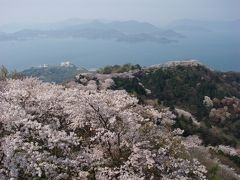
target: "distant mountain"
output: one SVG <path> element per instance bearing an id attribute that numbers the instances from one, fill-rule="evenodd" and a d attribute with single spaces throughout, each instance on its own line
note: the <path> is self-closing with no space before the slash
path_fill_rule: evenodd
<path id="1" fill-rule="evenodd" d="M 130 21 L 126 21 L 120 22 L 122 21 L 116 21 L 106 24 L 109 28 L 115 29 L 123 33 L 127 34 L 131 34 L 148 33 L 159 33 L 165 30 L 163 30 L 149 23 L 143 22 L 133 21 L 134 20 Z"/>
<path id="2" fill-rule="evenodd" d="M 78 21 L 72 21 L 68 23 L 66 22 L 61 25 L 49 25 L 49 29 L 25 29 L 12 33 L 0 34 L 0 41 L 17 40 L 25 40 L 35 38 L 78 38 L 97 39 L 114 40 L 128 42 L 142 42 L 146 41 L 160 43 L 166 43 L 177 42 L 178 38 L 183 38 L 184 36 L 172 30 L 168 29 L 161 29 L 149 23 L 134 21 L 121 21 L 105 22 L 94 20 L 96 21 L 78 23 Z M 76 22 L 76 24 L 73 23 Z"/>
<path id="3" fill-rule="evenodd" d="M 87 70 L 83 68 L 80 68 L 69 62 L 64 62 L 59 65 L 47 65 L 45 64 L 41 66 L 37 67 L 33 67 L 29 69 L 27 69 L 21 72 L 24 76 L 27 76 L 36 77 L 46 82 L 62 83 L 67 81 L 74 80 L 75 76 L 80 73 L 87 72 Z"/>

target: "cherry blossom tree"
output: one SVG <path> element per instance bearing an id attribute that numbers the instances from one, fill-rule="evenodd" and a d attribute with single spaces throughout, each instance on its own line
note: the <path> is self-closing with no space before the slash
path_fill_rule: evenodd
<path id="1" fill-rule="evenodd" d="M 138 104 L 138 100 L 128 94 L 124 91 L 102 90 L 95 90 L 96 82 L 92 82 L 86 88 L 82 85 L 77 85 L 69 87 L 47 83 L 32 78 L 28 78 L 21 80 L 6 80 L 0 88 L 0 179 L 88 179 L 162 179 L 206 179 L 206 168 L 195 159 L 190 159 L 185 155 L 189 152 L 182 141 L 181 135 L 182 131 L 178 129 L 172 131 L 172 126 L 175 116 L 167 109 L 163 109 L 159 111 L 150 106 L 146 106 Z M 111 80 L 107 80 L 105 84 L 112 84 Z"/>

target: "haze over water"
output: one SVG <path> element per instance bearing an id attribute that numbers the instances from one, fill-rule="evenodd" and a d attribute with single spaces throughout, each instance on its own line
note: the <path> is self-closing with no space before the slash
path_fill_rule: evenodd
<path id="1" fill-rule="evenodd" d="M 37 38 L 25 40 L 9 41 L 0 41 L 0 63 L 11 69 L 22 70 L 34 66 L 45 64 L 58 64 L 64 61 L 69 61 L 79 66 L 87 68 L 96 68 L 108 65 L 128 63 L 138 64 L 146 66 L 161 63 L 170 60 L 192 59 L 197 59 L 215 69 L 227 71 L 230 70 L 240 71 L 240 15 L 239 13 L 240 1 L 236 0 L 203 0 L 199 1 L 191 0 L 181 1 L 171 0 L 167 1 L 159 0 L 124 0 L 120 1 L 104 0 L 100 1 L 96 0 L 82 1 L 84 0 L 54 0 L 50 1 L 44 0 L 35 0 L 37 1 L 25 0 L 20 1 L 16 0 L 9 1 L 7 0 L 0 0 L 0 32 L 14 32 L 25 29 L 41 29 L 44 24 L 63 21 L 67 19 L 73 18 L 85 20 L 88 19 L 104 19 L 104 21 L 121 20 L 119 21 L 136 20 L 140 22 L 148 22 L 158 27 L 165 29 L 170 29 L 185 36 L 174 43 L 169 43 L 165 44 L 145 41 L 132 43 L 112 40 L 77 38 Z M 234 22 L 235 26 L 231 29 L 226 22 Z M 214 26 L 215 29 L 208 31 L 208 26 Z M 183 19 L 179 24 L 179 19 Z M 226 25 L 219 26 L 222 23 Z M 225 28 L 228 30 L 221 30 Z"/>

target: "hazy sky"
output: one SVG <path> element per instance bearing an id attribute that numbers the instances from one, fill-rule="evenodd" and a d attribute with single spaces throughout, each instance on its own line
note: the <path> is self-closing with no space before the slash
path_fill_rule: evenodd
<path id="1" fill-rule="evenodd" d="M 239 7 L 240 9 L 240 0 L 0 0 L 0 25 L 12 23 L 45 22 L 51 22 L 64 20 L 70 18 L 95 19 L 111 19 L 125 20 L 130 19 L 146 21 L 159 24 L 165 24 L 173 20 L 186 18 L 191 19 L 227 20 L 240 19 Z"/>

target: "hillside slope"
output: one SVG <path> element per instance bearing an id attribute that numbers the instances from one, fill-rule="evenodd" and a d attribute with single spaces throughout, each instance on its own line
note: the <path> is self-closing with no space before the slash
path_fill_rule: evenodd
<path id="1" fill-rule="evenodd" d="M 195 60 L 183 61 L 172 62 L 162 65 L 157 65 L 146 68 L 142 68 L 137 65 L 133 66 L 128 65 L 120 66 L 109 66 L 100 70 L 99 73 L 100 73 L 110 76 L 113 72 L 112 78 L 115 83 L 114 89 L 124 89 L 138 96 L 143 103 L 153 103 L 157 106 L 162 106 L 171 107 L 171 109 L 176 109 L 176 114 L 179 114 L 178 122 L 175 124 L 179 127 L 185 130 L 185 135 L 193 134 L 197 134 L 201 136 L 206 144 L 216 145 L 221 144 L 236 146 L 240 145 L 238 129 L 240 126 L 240 99 L 240 73 L 234 72 L 220 72 L 212 70 Z M 191 119 L 196 119 L 196 121 L 200 122 L 200 126 L 196 127 L 188 118 L 181 117 L 184 113 L 179 113 L 178 108 L 191 113 Z M 128 76 L 124 76 L 120 75 L 123 71 L 127 71 Z M 117 77 L 115 72 L 122 72 L 118 75 Z M 210 105 L 205 104 L 209 101 Z"/>

